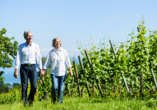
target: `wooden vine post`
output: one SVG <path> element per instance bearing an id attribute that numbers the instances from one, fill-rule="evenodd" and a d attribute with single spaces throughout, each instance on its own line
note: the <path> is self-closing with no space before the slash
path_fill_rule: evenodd
<path id="1" fill-rule="evenodd" d="M 140 75 L 140 93 L 143 98 L 144 95 L 143 94 L 144 83 L 143 83 L 143 74 L 142 74 L 142 71 Z M 139 27 L 137 27 L 137 31 L 140 32 L 140 30 Z M 145 54 L 147 54 L 145 50 Z M 144 43 L 142 42 L 144 44 Z M 141 70 L 140 70 L 141 71 Z"/>
<path id="2" fill-rule="evenodd" d="M 103 85 L 104 89 L 104 93 L 103 91 L 105 97 L 106 97 L 106 93 L 107 95 L 106 90 L 106 81 Z"/>
<path id="3" fill-rule="evenodd" d="M 122 89 L 121 91 L 122 87 L 120 83 L 119 91 L 120 93 L 120 99 L 122 96 Z"/>
<path id="4" fill-rule="evenodd" d="M 156 90 L 157 88 L 157 83 L 153 70 L 152 65 L 153 65 L 150 61 L 149 59 L 150 66 L 149 64 L 149 66 L 151 73 L 155 84 Z M 138 28 L 137 26 L 137 31 L 140 32 L 139 26 Z M 145 54 L 147 54 L 146 51 L 145 49 Z M 142 41 L 142 43 L 143 43 L 143 42 Z"/>
<path id="5" fill-rule="evenodd" d="M 143 91 L 144 89 L 143 76 L 142 72 L 140 78 L 140 84 L 141 88 L 140 92 L 142 97 L 144 97 Z"/>
<path id="6" fill-rule="evenodd" d="M 70 95 L 70 91 L 67 83 L 66 86 L 69 97 L 72 95 Z"/>
<path id="7" fill-rule="evenodd" d="M 88 60 L 90 67 L 91 68 L 93 73 L 95 74 L 93 70 L 93 67 L 90 59 L 88 55 L 87 51 L 85 51 L 85 54 Z M 103 97 L 103 92 L 99 83 L 98 79 L 95 78 L 96 81 L 98 86 L 99 91 L 102 97 Z M 95 95 L 95 85 L 93 80 L 93 95 Z"/>
<path id="8" fill-rule="evenodd" d="M 72 85 L 71 96 L 72 98 L 73 93 L 74 81 L 74 76 L 72 79 Z"/>
<path id="9" fill-rule="evenodd" d="M 150 64 L 150 70 L 153 77 L 153 79 L 155 84 L 156 90 L 157 88 L 157 83 L 154 73 L 152 66 L 151 65 L 153 64 Z"/>
<path id="10" fill-rule="evenodd" d="M 122 77 L 124 81 L 126 88 L 129 94 L 130 94 L 130 92 L 128 86 L 126 82 L 126 80 L 123 73 L 121 72 L 123 71 L 120 71 L 122 75 Z M 111 47 L 113 50 L 115 58 L 116 58 L 116 54 L 113 46 L 111 40 L 109 40 Z"/>
<path id="11" fill-rule="evenodd" d="M 78 73 L 75 61 L 73 61 L 75 71 L 77 80 L 78 88 L 80 98 L 81 96 L 81 92 L 79 84 L 79 80 Z"/>
<path id="12" fill-rule="evenodd" d="M 84 68 L 82 63 L 81 58 L 79 55 L 78 57 L 81 69 L 84 75 Z M 86 85 L 89 97 L 91 97 L 90 90 L 88 85 L 88 81 L 86 79 Z M 82 92 L 82 98 L 83 96 L 83 90 Z"/>

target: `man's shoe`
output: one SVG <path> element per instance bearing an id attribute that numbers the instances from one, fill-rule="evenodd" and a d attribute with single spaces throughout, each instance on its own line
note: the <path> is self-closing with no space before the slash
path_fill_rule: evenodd
<path id="1" fill-rule="evenodd" d="M 25 103 L 23 103 L 24 107 L 26 107 L 28 105 Z"/>
<path id="2" fill-rule="evenodd" d="M 33 107 L 33 101 L 31 100 L 29 100 L 29 106 L 32 107 Z"/>
<path id="3" fill-rule="evenodd" d="M 24 97 L 22 101 L 24 106 L 25 108 L 27 104 L 28 103 L 24 100 L 26 99 Z"/>

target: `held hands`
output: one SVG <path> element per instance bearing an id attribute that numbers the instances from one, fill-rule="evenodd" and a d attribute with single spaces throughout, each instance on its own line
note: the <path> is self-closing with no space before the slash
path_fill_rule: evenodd
<path id="1" fill-rule="evenodd" d="M 42 72 L 42 70 L 40 70 L 40 76 L 43 76 L 45 72 L 45 68 Z M 69 68 L 69 72 L 71 77 L 73 76 L 73 73 L 71 68 Z"/>
<path id="2" fill-rule="evenodd" d="M 45 70 L 42 71 L 42 69 L 40 69 L 40 76 L 42 77 L 44 74 Z"/>

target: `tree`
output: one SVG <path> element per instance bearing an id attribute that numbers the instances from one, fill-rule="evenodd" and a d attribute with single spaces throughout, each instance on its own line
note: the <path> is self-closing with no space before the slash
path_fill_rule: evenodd
<path id="1" fill-rule="evenodd" d="M 8 93 L 11 88 L 12 88 L 10 83 L 5 83 L 7 84 L 1 83 L 0 86 L 0 93 Z"/>
<path id="2" fill-rule="evenodd" d="M 42 57 L 42 65 L 43 67 L 45 63 L 47 58 L 46 57 Z"/>
<path id="3" fill-rule="evenodd" d="M 1 31 L 0 29 L 0 67 L 4 68 L 3 69 L 12 67 L 13 65 L 12 66 L 13 58 L 14 60 L 17 53 L 18 47 L 18 42 L 14 40 L 14 37 L 9 38 L 6 36 L 3 35 L 6 34 L 7 30 L 4 28 L 3 27 Z M 5 72 L 1 71 L 0 72 L 0 83 L 3 83 L 4 82 L 3 78 L 4 80 L 4 77 L 2 77 L 2 74 Z"/>
<path id="4" fill-rule="evenodd" d="M 13 83 L 13 88 L 15 88 L 20 89 L 21 85 L 20 87 L 20 83 Z"/>
<path id="5" fill-rule="evenodd" d="M 10 83 L 6 83 L 6 85 L 5 83 L 6 87 L 11 88 L 12 87 Z"/>

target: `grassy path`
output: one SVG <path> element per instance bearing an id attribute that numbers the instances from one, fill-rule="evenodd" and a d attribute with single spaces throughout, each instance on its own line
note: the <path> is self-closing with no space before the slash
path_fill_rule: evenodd
<path id="1" fill-rule="evenodd" d="M 0 110 L 157 110 L 157 107 L 152 105 L 157 102 L 157 101 L 152 99 L 146 102 L 146 101 L 132 99 L 134 100 L 131 100 L 125 99 L 121 100 L 113 100 L 107 101 L 103 99 L 93 98 L 68 98 L 64 97 L 64 101 L 63 104 L 56 103 L 56 104 L 51 103 L 51 101 L 49 100 L 40 101 L 36 101 L 34 102 L 34 106 L 32 107 L 26 106 L 28 107 L 23 107 L 22 101 L 21 103 L 14 102 L 16 103 L 10 104 L 1 104 L 0 106 Z"/>

